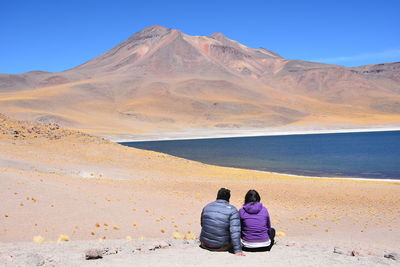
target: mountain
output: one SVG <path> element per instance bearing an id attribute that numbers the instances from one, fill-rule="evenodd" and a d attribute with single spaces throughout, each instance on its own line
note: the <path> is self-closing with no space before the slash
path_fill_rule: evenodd
<path id="1" fill-rule="evenodd" d="M 323 128 L 400 127 L 400 63 L 387 63 L 350 68 L 342 66 L 286 59 L 276 53 L 263 48 L 250 48 L 228 38 L 221 33 L 215 33 L 209 36 L 189 36 L 180 31 L 159 26 L 153 26 L 144 29 L 109 51 L 77 67 L 58 73 L 35 71 L 16 75 L 0 74 L 0 112 L 19 118 L 40 122 L 52 122 L 104 136 L 114 136 L 126 134 L 143 135 L 161 135 L 172 132 L 187 132 L 197 130 L 211 131 L 217 129 L 229 131 L 248 129 L 273 129 L 278 127 L 291 129 L 317 127 Z"/>

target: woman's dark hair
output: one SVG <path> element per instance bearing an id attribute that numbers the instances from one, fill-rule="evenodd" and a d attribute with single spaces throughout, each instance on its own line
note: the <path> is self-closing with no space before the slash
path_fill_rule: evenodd
<path id="1" fill-rule="evenodd" d="M 255 189 L 254 191 L 253 189 L 248 191 L 245 197 L 245 204 L 251 202 L 260 202 L 260 198 L 261 199 L 259 194 Z"/>
<path id="2" fill-rule="evenodd" d="M 228 201 L 229 203 L 230 197 L 230 190 L 225 188 L 221 188 L 221 190 L 220 188 L 217 194 L 217 200 L 219 199 Z"/>

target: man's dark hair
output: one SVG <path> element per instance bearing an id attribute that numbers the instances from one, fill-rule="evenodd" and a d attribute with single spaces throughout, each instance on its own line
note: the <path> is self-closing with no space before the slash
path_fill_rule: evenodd
<path id="1" fill-rule="evenodd" d="M 217 200 L 225 200 L 229 202 L 230 198 L 230 190 L 225 188 L 221 188 L 221 190 L 220 188 L 217 194 Z"/>
<path id="2" fill-rule="evenodd" d="M 245 197 L 245 203 L 254 202 L 260 202 L 260 197 L 259 193 L 255 190 L 254 191 L 253 189 L 248 191 Z"/>

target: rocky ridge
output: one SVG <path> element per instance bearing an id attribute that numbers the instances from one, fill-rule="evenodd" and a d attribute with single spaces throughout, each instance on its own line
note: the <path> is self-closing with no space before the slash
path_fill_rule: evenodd
<path id="1" fill-rule="evenodd" d="M 58 124 L 52 123 L 33 123 L 35 122 L 17 120 L 0 113 L 0 138 L 10 139 L 24 141 L 32 141 L 36 140 L 40 141 L 44 139 L 47 140 L 53 140 L 69 138 L 75 138 L 79 141 L 102 143 L 108 143 L 110 142 L 102 138 L 96 137 L 91 136 L 85 133 L 60 127 Z"/>

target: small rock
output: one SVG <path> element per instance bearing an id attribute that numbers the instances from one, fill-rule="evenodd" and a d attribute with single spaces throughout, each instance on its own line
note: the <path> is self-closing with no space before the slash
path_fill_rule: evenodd
<path id="1" fill-rule="evenodd" d="M 8 131 L 7 134 L 12 135 L 18 135 L 19 133 L 19 131 Z"/>
<path id="2" fill-rule="evenodd" d="M 360 256 L 364 257 L 369 255 L 373 255 L 374 253 L 372 251 L 359 248 L 355 249 L 354 248 L 351 252 L 351 256 Z"/>
<path id="3" fill-rule="evenodd" d="M 395 252 L 392 252 L 385 254 L 384 257 L 390 259 L 397 261 L 399 261 L 400 259 L 400 255 L 397 253 Z"/>
<path id="4" fill-rule="evenodd" d="M 289 241 L 285 243 L 286 246 L 291 247 L 298 247 L 299 246 L 296 242 L 290 241 Z"/>
<path id="5" fill-rule="evenodd" d="M 86 260 L 101 259 L 103 256 L 103 251 L 100 249 L 89 249 L 85 251 L 85 258 Z"/>
<path id="6" fill-rule="evenodd" d="M 333 252 L 337 254 L 342 254 L 346 255 L 349 253 L 343 249 L 339 247 L 334 247 L 334 251 Z"/>
<path id="7" fill-rule="evenodd" d="M 198 245 L 200 244 L 199 240 L 183 240 L 183 244 L 188 245 Z"/>
<path id="8" fill-rule="evenodd" d="M 145 250 L 152 251 L 156 250 L 158 248 L 156 246 L 152 245 L 145 247 Z"/>
<path id="9" fill-rule="evenodd" d="M 158 248 L 169 248 L 167 247 L 171 246 L 168 242 L 164 241 L 162 241 L 157 244 Z"/>
<path id="10" fill-rule="evenodd" d="M 351 256 L 359 256 L 359 251 L 356 249 L 355 249 L 351 251 Z"/>
<path id="11" fill-rule="evenodd" d="M 104 255 L 109 255 L 118 254 L 121 250 L 121 248 L 111 248 L 108 247 L 104 248 L 102 252 L 103 252 Z"/>

